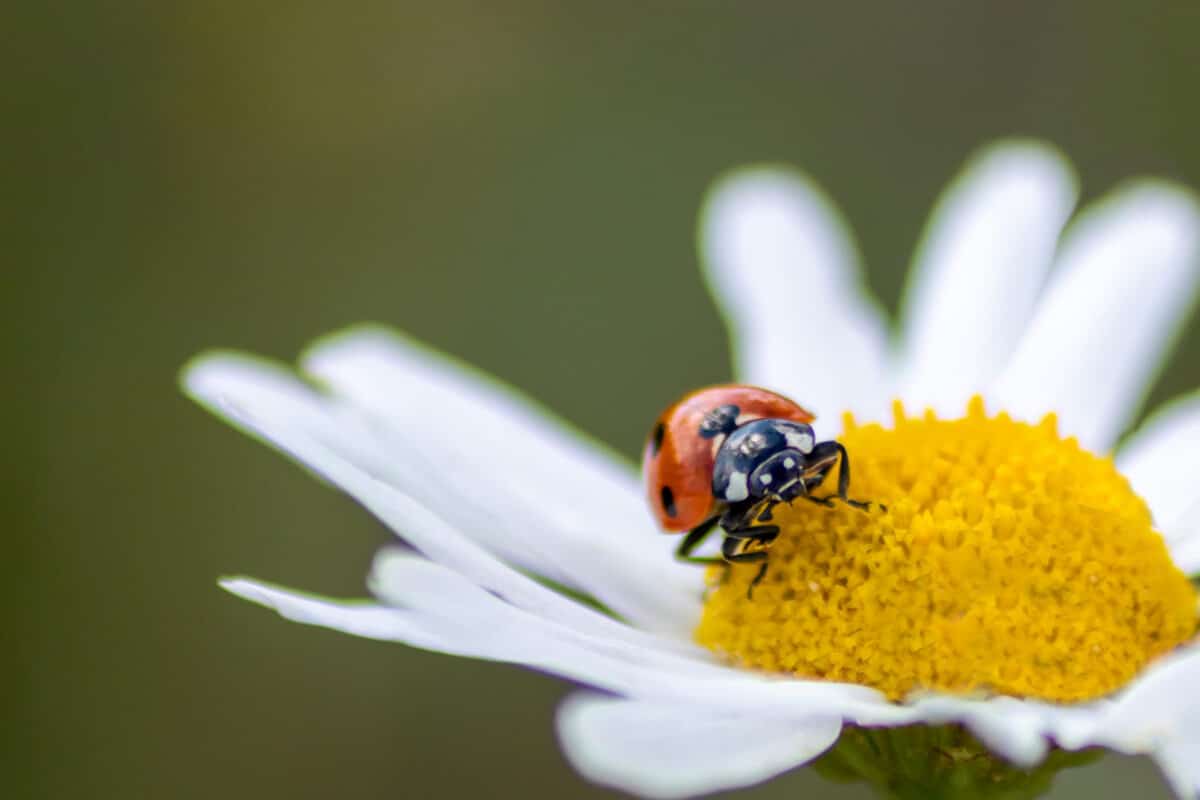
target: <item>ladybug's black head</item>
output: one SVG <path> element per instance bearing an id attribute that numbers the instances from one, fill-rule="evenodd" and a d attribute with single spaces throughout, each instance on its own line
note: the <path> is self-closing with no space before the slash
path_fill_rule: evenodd
<path id="1" fill-rule="evenodd" d="M 770 499 L 786 502 L 799 496 L 820 483 L 833 462 L 826 463 L 823 452 L 814 460 L 815 438 L 811 427 L 807 424 L 778 419 L 760 419 L 734 429 L 722 444 L 715 458 L 712 486 L 713 496 L 726 503 L 736 503 L 751 499 Z"/>

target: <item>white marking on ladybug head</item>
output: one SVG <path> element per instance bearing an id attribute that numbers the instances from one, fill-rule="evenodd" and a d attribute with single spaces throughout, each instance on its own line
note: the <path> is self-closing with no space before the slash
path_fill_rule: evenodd
<path id="1" fill-rule="evenodd" d="M 811 433 L 807 432 L 799 432 L 790 430 L 785 432 L 785 436 L 788 446 L 807 454 L 812 451 L 814 444 L 814 439 Z"/>
<path id="2" fill-rule="evenodd" d="M 730 502 L 739 502 L 748 498 L 749 494 L 747 478 L 747 473 L 734 471 L 730 475 L 728 484 L 725 490 L 725 499 Z"/>
<path id="3" fill-rule="evenodd" d="M 737 452 L 743 456 L 748 457 L 752 457 L 757 453 L 765 448 L 767 444 L 767 439 L 762 433 L 752 433 L 744 438 L 737 446 Z"/>

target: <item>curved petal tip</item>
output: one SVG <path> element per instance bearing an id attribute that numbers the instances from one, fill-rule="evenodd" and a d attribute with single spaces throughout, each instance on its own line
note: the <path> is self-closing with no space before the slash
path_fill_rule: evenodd
<path id="1" fill-rule="evenodd" d="M 710 709 L 644 700 L 624 699 L 581 693 L 569 697 L 560 707 L 557 720 L 561 745 L 570 760 L 587 779 L 654 800 L 673 800 L 753 785 L 816 758 L 836 741 L 841 729 L 841 721 L 831 716 L 804 719 L 772 719 L 757 715 L 737 716 Z"/>

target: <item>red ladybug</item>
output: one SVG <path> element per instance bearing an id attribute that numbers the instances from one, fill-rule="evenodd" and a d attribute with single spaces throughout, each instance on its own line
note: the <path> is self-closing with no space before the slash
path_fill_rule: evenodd
<path id="1" fill-rule="evenodd" d="M 869 504 L 847 498 L 850 476 L 848 455 L 839 441 L 817 442 L 810 424 L 815 416 L 786 397 L 758 387 L 730 384 L 704 388 L 686 395 L 661 414 L 650 434 L 643 454 L 643 474 L 649 503 L 662 527 L 671 532 L 688 532 L 677 550 L 678 559 L 699 564 L 761 562 L 762 566 L 750 586 L 751 591 L 767 571 L 767 549 L 779 534 L 778 526 L 768 524 L 774 505 L 801 497 L 823 505 L 832 505 L 834 497 L 864 510 Z M 721 559 L 691 555 L 703 539 L 719 525 L 724 534 Z M 820 486 L 840 457 L 842 463 L 836 495 L 816 497 L 810 491 Z"/>

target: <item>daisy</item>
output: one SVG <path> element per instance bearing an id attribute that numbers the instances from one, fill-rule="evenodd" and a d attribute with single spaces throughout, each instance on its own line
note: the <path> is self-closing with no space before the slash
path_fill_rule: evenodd
<path id="1" fill-rule="evenodd" d="M 723 584 L 672 558 L 677 540 L 656 531 L 633 467 L 514 390 L 393 332 L 359 327 L 317 342 L 294 369 L 228 351 L 201 355 L 184 370 L 186 392 L 230 423 L 284 452 L 360 502 L 409 545 L 382 550 L 369 575 L 370 602 L 315 597 L 246 578 L 225 578 L 223 588 L 297 621 L 457 655 L 526 665 L 591 686 L 566 699 L 556 721 L 564 751 L 584 777 L 643 796 L 670 799 L 749 785 L 813 760 L 830 773 L 867 780 L 883 790 L 979 797 L 998 787 L 1032 797 L 1074 753 L 1098 748 L 1152 756 L 1180 797 L 1200 794 L 1200 651 L 1188 646 L 1196 627 L 1197 598 L 1185 575 L 1200 571 L 1200 395 L 1183 398 L 1155 414 L 1110 457 L 1118 437 L 1130 425 L 1194 299 L 1200 274 L 1200 209 L 1187 191 L 1155 180 L 1122 186 L 1071 219 L 1077 182 L 1061 155 L 1038 143 L 1009 141 L 976 155 L 941 198 L 919 246 L 894 343 L 882 312 L 864 291 L 851 239 L 830 201 L 803 175 L 777 167 L 739 170 L 718 182 L 705 203 L 699 237 L 708 281 L 730 327 L 737 377 L 796 398 L 818 414 L 818 433 L 843 440 L 854 459 L 854 494 L 887 504 L 883 513 L 840 507 L 781 509 L 769 576 L 749 599 L 744 589 L 756 569 L 734 567 Z M 552 587 L 558 585 L 596 600 L 586 605 Z"/>

